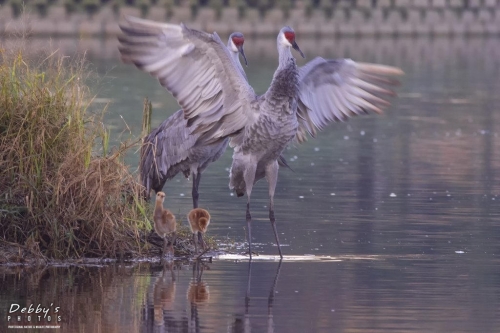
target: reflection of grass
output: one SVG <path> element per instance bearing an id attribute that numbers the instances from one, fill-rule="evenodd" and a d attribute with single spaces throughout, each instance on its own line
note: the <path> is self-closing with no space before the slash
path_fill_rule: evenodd
<path id="1" fill-rule="evenodd" d="M 0 66 L 0 196 L 0 232 L 4 240 L 24 245 L 30 252 L 56 258 L 88 256 L 117 256 L 121 254 L 140 252 L 142 245 L 139 235 L 149 227 L 145 219 L 145 203 L 139 194 L 141 188 L 122 161 L 122 157 L 130 143 L 126 143 L 111 153 L 107 154 L 108 133 L 101 122 L 102 113 L 92 113 L 88 110 L 90 98 L 89 89 L 82 83 L 86 75 L 83 63 L 73 63 L 53 55 L 34 65 L 24 58 L 22 52 L 13 55 L 2 50 Z M 103 143 L 96 147 L 95 142 Z"/>
<path id="2" fill-rule="evenodd" d="M 141 314 L 145 306 L 148 295 L 148 289 L 153 281 L 151 273 L 153 267 L 149 264 L 138 264 L 130 265 L 111 265 L 97 268 L 87 266 L 43 267 L 32 267 L 24 268 L 0 267 L 0 272 L 4 278 L 3 284 L 7 287 L 2 290 L 2 296 L 0 302 L 2 309 L 8 309 L 12 303 L 28 306 L 33 302 L 35 307 L 38 303 L 47 308 L 52 304 L 49 315 L 54 315 L 54 308 L 59 306 L 61 332 L 98 332 L 102 327 L 106 327 L 106 332 L 135 332 L 140 331 L 142 321 Z M 1 327 L 6 327 L 6 316 L 1 316 L 0 323 Z M 32 319 L 31 323 L 25 322 L 26 326 L 37 322 L 37 319 Z M 49 324 L 42 320 L 41 325 Z M 26 314 L 21 317 L 26 319 Z"/>

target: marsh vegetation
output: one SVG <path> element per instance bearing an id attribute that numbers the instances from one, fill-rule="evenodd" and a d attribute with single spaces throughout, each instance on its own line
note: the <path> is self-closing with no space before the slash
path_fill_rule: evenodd
<path id="1" fill-rule="evenodd" d="M 160 239 L 151 234 L 152 207 L 142 198 L 142 187 L 123 159 L 124 153 L 131 148 L 138 149 L 140 138 L 128 138 L 117 147 L 111 148 L 109 144 L 110 133 L 103 121 L 106 108 L 98 109 L 92 104 L 93 92 L 85 83 L 92 79 L 83 59 L 65 58 L 58 56 L 57 52 L 34 59 L 25 57 L 22 50 L 12 51 L 2 50 L 0 54 L 0 231 L 5 261 L 21 261 L 28 256 L 41 258 L 124 257 L 157 252 L 154 245 L 162 246 Z M 183 253 L 188 251 L 189 244 L 181 242 Z"/>

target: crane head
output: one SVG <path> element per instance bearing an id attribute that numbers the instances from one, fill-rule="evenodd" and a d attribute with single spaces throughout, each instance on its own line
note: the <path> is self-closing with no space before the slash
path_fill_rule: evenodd
<path id="1" fill-rule="evenodd" d="M 281 29 L 280 34 L 281 35 L 285 45 L 293 47 L 296 51 L 298 51 L 303 58 L 305 58 L 304 54 L 303 54 L 295 40 L 295 32 L 291 27 L 287 26 L 286 26 Z"/>
<path id="2" fill-rule="evenodd" d="M 248 65 L 246 57 L 244 51 L 243 47 L 244 41 L 244 37 L 242 33 L 238 32 L 235 32 L 230 35 L 229 39 L 230 49 L 234 52 L 239 52 L 242 56 L 246 65 Z"/>

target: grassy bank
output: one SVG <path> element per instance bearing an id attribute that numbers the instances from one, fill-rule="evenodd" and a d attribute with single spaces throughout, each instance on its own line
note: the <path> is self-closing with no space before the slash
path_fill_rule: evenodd
<path id="1" fill-rule="evenodd" d="M 87 256 L 99 256 L 114 257 L 142 252 L 145 245 L 144 236 L 151 228 L 147 218 L 147 203 L 140 197 L 141 187 L 122 160 L 127 144 L 110 152 L 108 146 L 109 133 L 102 122 L 103 110 L 91 110 L 92 95 L 85 83 L 87 74 L 83 61 L 76 61 L 53 54 L 36 61 L 26 59 L 21 52 L 7 52 L 4 48 L 0 53 L 0 234 L 4 243 L 18 244 L 30 253 L 51 258 L 63 258 Z"/>

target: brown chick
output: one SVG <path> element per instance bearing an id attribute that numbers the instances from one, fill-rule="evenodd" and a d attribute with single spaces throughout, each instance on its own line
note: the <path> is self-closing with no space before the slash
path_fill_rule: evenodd
<path id="1" fill-rule="evenodd" d="M 165 254 L 166 249 L 168 241 L 167 235 L 172 234 L 171 246 L 172 254 L 173 256 L 174 252 L 174 245 L 176 237 L 176 220 L 174 215 L 167 209 L 163 208 L 163 204 L 165 197 L 165 192 L 158 192 L 156 196 L 156 201 L 154 213 L 154 225 L 155 231 L 158 235 L 164 239 L 164 245 L 162 255 L 162 259 Z"/>
<path id="2" fill-rule="evenodd" d="M 208 226 L 210 223 L 210 215 L 208 211 L 204 209 L 200 208 L 195 208 L 190 211 L 187 217 L 190 225 L 191 230 L 193 234 L 193 240 L 195 247 L 196 254 L 198 251 L 197 245 L 199 241 L 204 251 L 206 248 L 206 244 L 203 239 L 203 235 L 207 230 Z M 198 236 L 198 241 L 196 238 L 196 233 Z"/>

